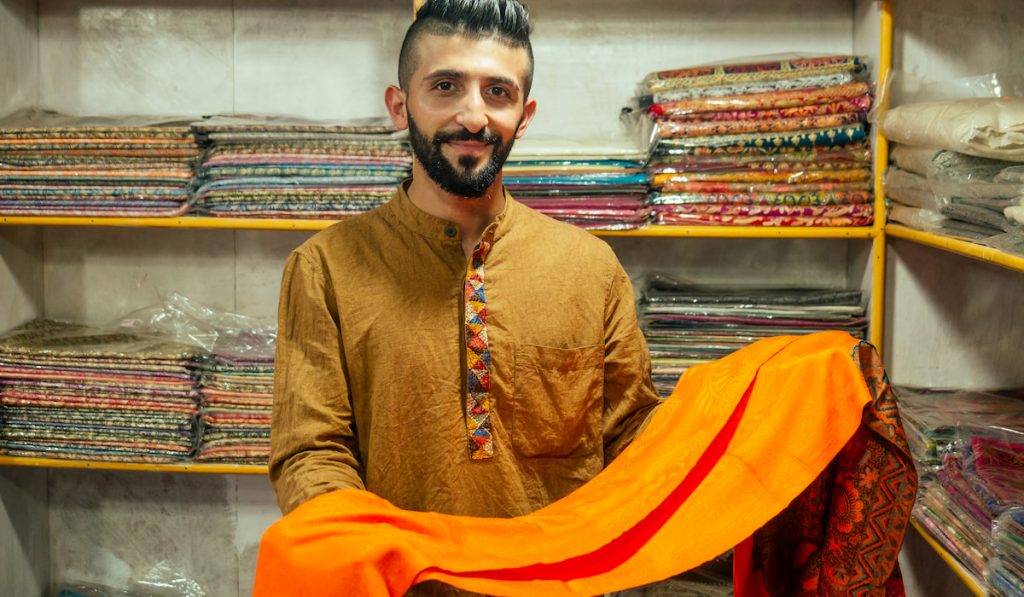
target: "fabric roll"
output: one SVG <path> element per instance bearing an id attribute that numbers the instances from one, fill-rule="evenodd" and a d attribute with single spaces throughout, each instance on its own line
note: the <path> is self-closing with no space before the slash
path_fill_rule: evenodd
<path id="1" fill-rule="evenodd" d="M 881 123 L 883 132 L 889 140 L 910 145 L 941 148 L 975 156 L 1020 162 L 1024 161 L 1024 98 L 977 98 L 909 104 L 890 109 L 883 117 Z"/>

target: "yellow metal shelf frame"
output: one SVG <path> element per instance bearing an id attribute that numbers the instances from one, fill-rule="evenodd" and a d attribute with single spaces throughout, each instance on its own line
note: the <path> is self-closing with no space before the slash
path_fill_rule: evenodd
<path id="1" fill-rule="evenodd" d="M 911 519 L 911 524 L 924 539 L 935 551 L 939 556 L 965 584 L 972 594 L 978 597 L 985 597 L 989 594 L 981 582 L 958 562 L 955 557 L 946 550 L 918 521 Z"/>
<path id="2" fill-rule="evenodd" d="M 281 230 L 318 231 L 335 224 L 338 220 L 260 219 L 202 217 L 155 218 L 107 217 L 52 217 L 30 216 L 0 216 L 0 225 L 112 227 L 146 227 L 196 229 Z M 650 226 L 642 229 L 617 231 L 597 230 L 591 232 L 598 236 L 653 237 L 729 238 L 873 238 L 880 233 L 879 227 L 794 227 L 790 228 L 772 227 L 684 226 Z"/>
<path id="3" fill-rule="evenodd" d="M 0 456 L 0 466 L 15 466 L 47 468 L 83 469 L 102 470 L 187 473 L 226 474 L 261 475 L 267 475 L 268 471 L 267 467 L 262 465 L 214 464 L 188 462 L 165 464 L 89 461 L 70 460 L 11 456 Z"/>
<path id="4" fill-rule="evenodd" d="M 921 231 L 897 224 L 891 224 L 886 227 L 886 234 L 891 237 L 898 238 L 933 247 L 1017 271 L 1024 272 L 1024 257 L 1010 254 L 994 248 L 939 234 Z"/>

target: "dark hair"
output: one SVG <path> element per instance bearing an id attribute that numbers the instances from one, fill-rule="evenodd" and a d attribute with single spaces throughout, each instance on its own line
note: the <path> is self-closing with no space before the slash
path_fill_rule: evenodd
<path id="1" fill-rule="evenodd" d="M 534 60 L 529 36 L 531 32 L 527 7 L 518 0 L 427 0 L 416 13 L 416 17 L 406 33 L 400 52 L 398 76 L 401 88 L 407 91 L 410 78 L 418 66 L 415 45 L 421 35 L 453 36 L 460 35 L 478 39 L 492 37 L 511 47 L 526 49 L 529 59 L 529 70 L 525 83 L 524 98 L 528 96 L 532 84 Z"/>

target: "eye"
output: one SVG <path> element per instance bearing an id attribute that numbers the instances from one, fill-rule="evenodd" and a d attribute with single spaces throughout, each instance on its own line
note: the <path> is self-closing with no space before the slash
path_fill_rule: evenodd
<path id="1" fill-rule="evenodd" d="M 509 91 L 504 88 L 500 86 L 491 86 L 489 89 L 489 93 L 494 96 L 504 98 L 510 97 Z"/>
<path id="2" fill-rule="evenodd" d="M 450 81 L 443 80 L 436 83 L 433 88 L 440 91 L 445 92 L 449 92 L 454 90 L 455 88 L 454 84 Z"/>

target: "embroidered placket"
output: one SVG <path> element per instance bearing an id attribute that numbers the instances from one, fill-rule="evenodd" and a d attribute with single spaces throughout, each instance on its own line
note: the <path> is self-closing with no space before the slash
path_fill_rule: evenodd
<path id="1" fill-rule="evenodd" d="M 469 456 L 471 460 L 492 459 L 494 452 L 491 419 L 490 366 L 490 355 L 488 343 L 484 261 L 491 244 L 492 235 L 488 231 L 474 250 L 468 266 L 465 285 L 465 326 L 467 377 L 466 416 Z"/>

